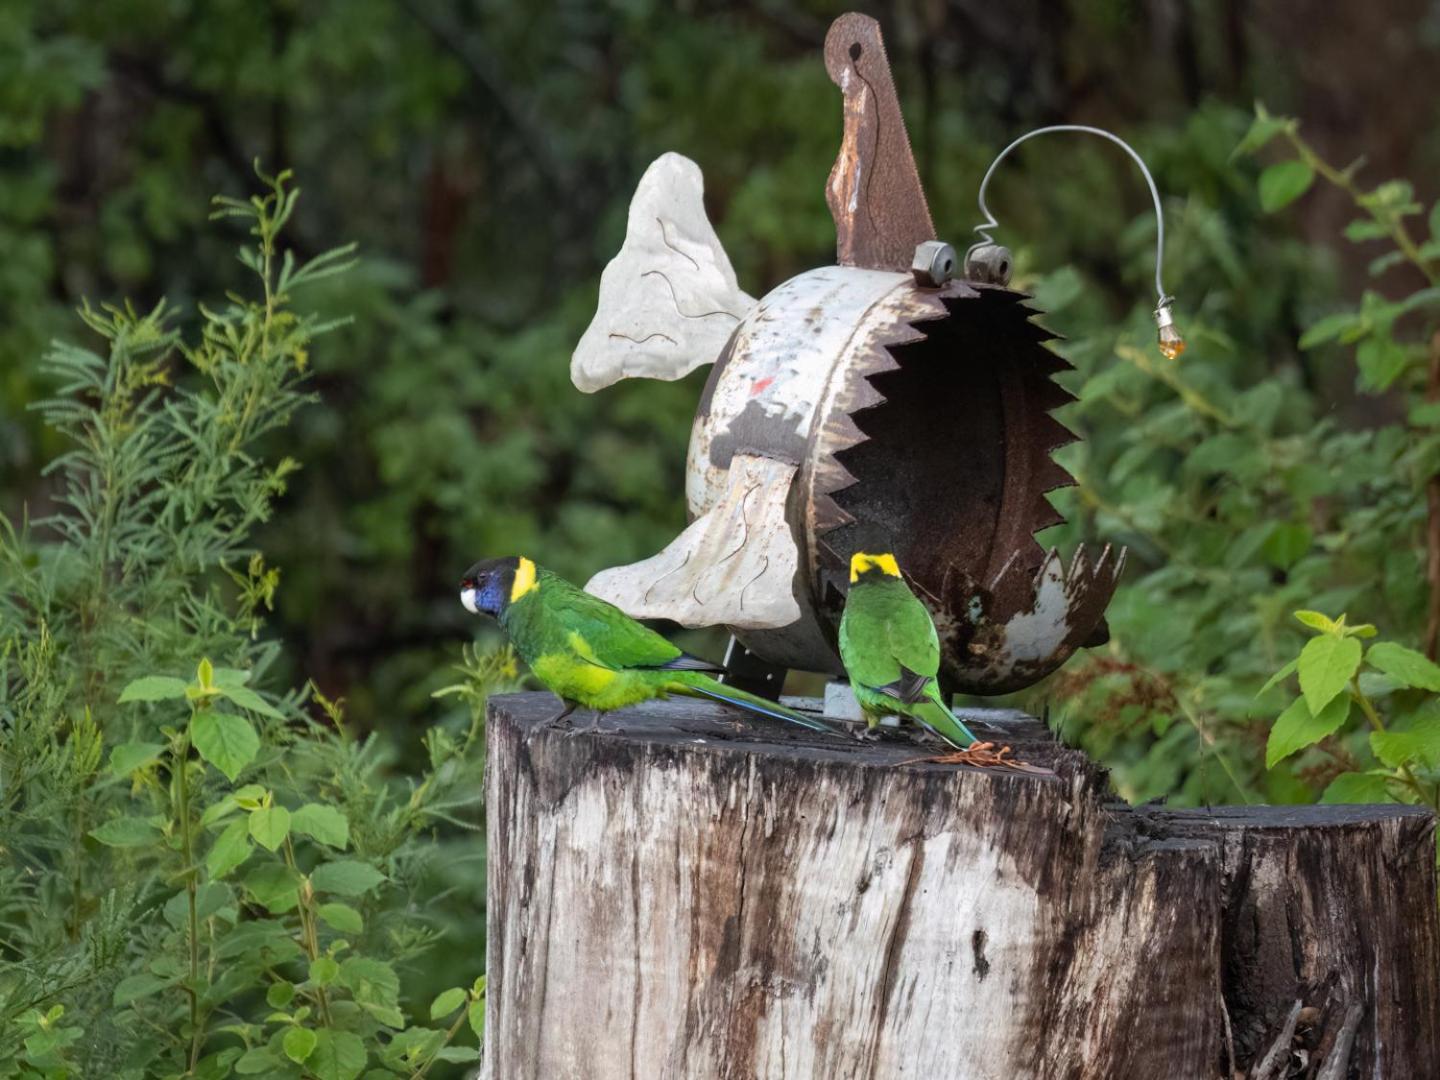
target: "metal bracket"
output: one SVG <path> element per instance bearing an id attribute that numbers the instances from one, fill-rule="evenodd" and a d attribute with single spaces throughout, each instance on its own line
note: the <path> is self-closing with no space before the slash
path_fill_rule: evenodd
<path id="1" fill-rule="evenodd" d="M 726 650 L 723 662 L 726 672 L 717 678 L 720 682 L 773 701 L 780 699 L 788 668 L 770 663 L 753 653 L 732 635 Z"/>

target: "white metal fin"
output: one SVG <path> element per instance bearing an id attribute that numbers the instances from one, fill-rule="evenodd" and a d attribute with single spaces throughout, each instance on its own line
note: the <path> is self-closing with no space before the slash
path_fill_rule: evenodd
<path id="1" fill-rule="evenodd" d="M 669 152 L 656 159 L 641 178 L 630 206 L 625 242 L 602 274 L 596 314 L 573 352 L 571 366 L 572 383 L 583 392 L 594 392 L 629 376 L 674 380 L 717 358 L 732 331 L 757 302 L 739 288 L 733 269 L 703 207 L 703 177 L 697 164 L 681 155 Z"/>
<path id="2" fill-rule="evenodd" d="M 588 582 L 586 590 L 610 602 L 635 618 L 664 618 L 689 627 L 724 625 L 741 629 L 772 629 L 791 625 L 801 616 L 794 592 L 799 553 L 784 511 L 797 466 L 770 458 L 738 453 L 730 464 L 724 496 L 658 554 L 642 562 L 601 571 Z"/>

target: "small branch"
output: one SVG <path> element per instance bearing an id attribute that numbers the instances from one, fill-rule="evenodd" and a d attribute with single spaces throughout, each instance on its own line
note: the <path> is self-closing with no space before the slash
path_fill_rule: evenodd
<path id="1" fill-rule="evenodd" d="M 1252 1080 L 1271 1080 L 1283 1076 L 1284 1065 L 1288 1062 L 1294 1035 L 1303 1003 L 1297 999 L 1293 1004 L 1281 1032 L 1264 1057 L 1252 1072 Z"/>
<path id="2" fill-rule="evenodd" d="M 1316 1080 L 1345 1080 L 1349 1073 L 1348 1067 L 1354 1038 L 1364 1011 L 1363 1005 L 1357 1002 L 1347 1009 L 1344 1020 L 1333 1047 L 1327 1056 L 1324 1065 L 1316 1076 Z"/>
<path id="3" fill-rule="evenodd" d="M 1225 999 L 1223 989 L 1217 994 L 1224 1027 L 1224 1033 L 1228 1067 L 1227 1080 L 1234 1077 L 1238 1071 L 1234 1045 L 1231 1019 Z"/>
<path id="4" fill-rule="evenodd" d="M 1351 174 L 1353 167 L 1340 171 L 1321 158 L 1309 144 L 1292 130 L 1285 132 L 1285 137 L 1302 160 L 1329 183 L 1347 193 L 1359 209 L 1367 213 L 1386 228 L 1396 246 L 1419 271 L 1431 285 L 1440 285 L 1440 272 L 1424 257 L 1404 223 L 1397 215 L 1387 214 L 1383 217 L 1374 213 L 1365 202 L 1366 193 L 1354 182 Z"/>

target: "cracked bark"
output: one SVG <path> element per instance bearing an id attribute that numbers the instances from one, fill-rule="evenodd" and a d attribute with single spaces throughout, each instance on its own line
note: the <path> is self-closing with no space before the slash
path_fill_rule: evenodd
<path id="1" fill-rule="evenodd" d="M 1309 1054 L 1308 1077 L 1427 1076 L 1440 1050 L 1433 818 L 1407 807 L 1221 808 L 1205 812 L 1121 807 L 1108 800 L 1103 773 L 1080 755 L 1047 740 L 1038 724 L 992 712 L 993 731 L 1058 774 L 1052 778 L 918 763 L 913 744 L 860 745 L 738 719 L 718 704 L 657 702 L 606 721 L 624 732 L 570 737 L 543 726 L 554 706 L 545 694 L 495 698 L 490 715 L 487 1074 L 495 1080 L 605 1080 L 610 1077 L 750 1078 L 1215 1078 L 1255 1066 L 1278 1044 L 1295 1001 L 1304 1005 L 1290 1043 Z"/>

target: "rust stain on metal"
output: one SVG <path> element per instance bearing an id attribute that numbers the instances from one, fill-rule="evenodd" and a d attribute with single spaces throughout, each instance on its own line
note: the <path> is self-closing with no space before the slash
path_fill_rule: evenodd
<path id="1" fill-rule="evenodd" d="M 868 16 L 851 12 L 836 19 L 826 37 L 824 52 L 828 74 L 844 94 L 844 133 L 841 147 L 825 193 L 837 228 L 838 264 L 892 270 L 908 269 L 918 244 L 936 237 L 911 150 L 878 23 Z"/>

